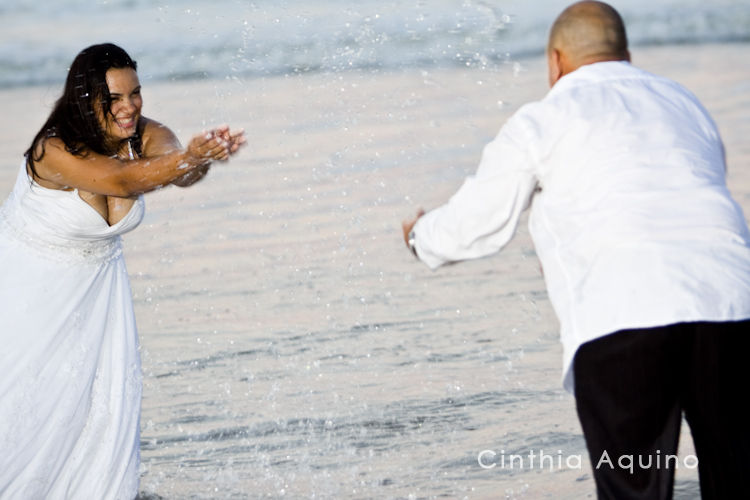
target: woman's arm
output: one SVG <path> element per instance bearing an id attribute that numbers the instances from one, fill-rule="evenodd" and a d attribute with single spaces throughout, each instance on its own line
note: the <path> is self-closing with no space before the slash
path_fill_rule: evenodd
<path id="1" fill-rule="evenodd" d="M 203 165 L 178 178 L 172 182 L 172 184 L 181 187 L 188 187 L 192 185 L 202 179 L 208 172 L 210 168 L 210 162 Z"/>
<path id="2" fill-rule="evenodd" d="M 142 117 L 145 122 L 143 136 L 143 156 L 147 158 L 151 157 L 158 156 L 182 149 L 182 147 L 178 139 L 171 129 L 160 123 L 150 119 Z M 206 162 L 198 167 L 173 180 L 171 183 L 181 187 L 188 187 L 203 178 L 207 173 L 210 167 L 210 162 Z"/>
<path id="3" fill-rule="evenodd" d="M 157 156 L 181 149 L 180 143 L 176 136 L 169 128 L 162 124 L 144 117 L 145 123 L 143 135 L 143 153 L 145 157 Z M 213 130 L 214 134 L 224 140 L 228 145 L 230 154 L 235 153 L 244 142 L 244 130 L 230 131 L 228 127 L 224 125 Z M 202 179 L 207 173 L 210 167 L 210 161 L 175 179 L 172 184 L 182 187 L 187 187 Z"/>
<path id="4" fill-rule="evenodd" d="M 40 178 L 64 188 L 72 187 L 93 193 L 124 198 L 150 191 L 165 185 L 212 160 L 225 160 L 237 149 L 223 138 L 224 129 L 217 129 L 193 136 L 186 150 L 178 148 L 160 155 L 134 160 L 122 160 L 90 152 L 84 157 L 76 156 L 66 151 L 64 143 L 60 139 L 53 137 L 45 140 L 43 158 L 34 163 Z"/>
<path id="5" fill-rule="evenodd" d="M 230 155 L 236 153 L 245 142 L 244 131 L 243 129 L 232 131 L 225 124 L 213 130 L 215 134 L 223 139 L 228 145 Z M 182 187 L 187 187 L 202 179 L 207 173 L 211 163 L 207 163 L 197 168 L 192 170 L 188 173 L 174 181 L 173 184 Z"/>

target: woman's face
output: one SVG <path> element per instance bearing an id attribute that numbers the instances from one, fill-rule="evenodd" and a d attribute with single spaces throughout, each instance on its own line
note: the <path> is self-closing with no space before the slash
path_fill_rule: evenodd
<path id="1" fill-rule="evenodd" d="M 107 71 L 105 76 L 111 99 L 111 111 L 105 116 L 101 112 L 99 118 L 100 124 L 108 137 L 115 139 L 126 139 L 135 135 L 139 119 L 141 115 L 142 100 L 140 83 L 136 71 L 131 68 L 112 68 Z"/>

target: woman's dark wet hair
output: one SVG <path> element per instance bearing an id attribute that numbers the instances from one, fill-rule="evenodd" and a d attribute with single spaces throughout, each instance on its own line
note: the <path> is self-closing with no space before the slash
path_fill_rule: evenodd
<path id="1" fill-rule="evenodd" d="M 57 101 L 48 119 L 36 135 L 25 154 L 28 167 L 37 178 L 35 162 L 41 160 L 45 153 L 44 142 L 51 137 L 56 137 L 63 141 L 68 152 L 78 156 L 84 156 L 90 152 L 111 156 L 117 153 L 117 147 L 109 142 L 97 118 L 95 103 L 99 102 L 105 115 L 110 113 L 112 101 L 106 81 L 106 74 L 109 69 L 131 68 L 137 71 L 137 64 L 122 48 L 110 43 L 91 46 L 81 51 L 74 60 L 69 70 L 62 96 Z M 140 125 L 133 141 L 136 150 L 140 155 Z"/>

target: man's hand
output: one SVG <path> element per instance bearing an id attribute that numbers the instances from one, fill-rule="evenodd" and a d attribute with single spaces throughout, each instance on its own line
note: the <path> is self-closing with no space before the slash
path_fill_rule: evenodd
<path id="1" fill-rule="evenodd" d="M 405 244 L 409 247 L 409 234 L 420 217 L 421 217 L 425 214 L 424 210 L 420 208 L 417 212 L 416 216 L 412 218 L 402 221 L 403 236 Z"/>

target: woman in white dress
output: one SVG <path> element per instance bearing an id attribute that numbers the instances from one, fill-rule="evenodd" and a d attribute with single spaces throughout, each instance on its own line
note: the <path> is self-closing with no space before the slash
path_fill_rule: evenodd
<path id="1" fill-rule="evenodd" d="M 244 143 L 244 134 L 222 127 L 194 136 L 184 150 L 171 130 L 141 115 L 142 100 L 135 62 L 120 48 L 109 43 L 85 48 L 71 64 L 63 94 L 26 153 L 14 189 L 0 209 L 0 477 L 0 499 L 134 499 L 138 486 L 141 376 L 137 337 L 130 287 L 118 236 L 138 226 L 145 209 L 141 194 L 171 183 L 187 187 L 203 176 L 212 160 L 227 160 Z"/>

